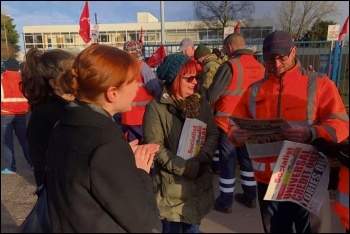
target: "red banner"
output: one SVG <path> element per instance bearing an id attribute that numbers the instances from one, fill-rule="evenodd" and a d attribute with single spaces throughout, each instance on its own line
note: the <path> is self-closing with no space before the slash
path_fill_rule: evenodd
<path id="1" fill-rule="evenodd" d="M 156 67 L 164 61 L 162 60 L 166 57 L 166 53 L 164 45 L 161 45 L 151 56 L 147 61 L 147 64 L 152 68 Z"/>
<path id="2" fill-rule="evenodd" d="M 348 33 L 348 32 L 349 16 L 348 16 L 339 34 L 338 41 L 341 41 L 342 39 L 342 37 L 343 35 Z"/>
<path id="3" fill-rule="evenodd" d="M 91 41 L 90 34 L 90 18 L 89 14 L 88 1 L 86 1 L 82 12 L 80 18 L 80 26 L 79 35 L 81 36 L 85 43 L 87 43 Z"/>
<path id="4" fill-rule="evenodd" d="M 234 33 L 239 33 L 240 22 L 239 20 L 234 29 Z"/>
<path id="5" fill-rule="evenodd" d="M 143 44 L 143 30 L 141 26 L 140 38 L 139 36 L 139 42 Z"/>

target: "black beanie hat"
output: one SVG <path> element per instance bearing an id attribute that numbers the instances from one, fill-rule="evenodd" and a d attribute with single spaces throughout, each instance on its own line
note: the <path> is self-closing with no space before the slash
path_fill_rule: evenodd
<path id="1" fill-rule="evenodd" d="M 5 69 L 11 71 L 19 71 L 19 63 L 15 58 L 11 57 L 5 62 L 4 66 L 5 64 Z"/>

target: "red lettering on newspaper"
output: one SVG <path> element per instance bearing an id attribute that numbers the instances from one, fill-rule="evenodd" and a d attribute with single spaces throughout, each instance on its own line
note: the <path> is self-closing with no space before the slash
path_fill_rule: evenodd
<path id="1" fill-rule="evenodd" d="M 194 150 L 195 139 L 196 137 L 197 126 L 193 126 L 192 132 L 191 132 L 190 147 L 188 151 L 188 153 L 192 154 Z"/>
<path id="2" fill-rule="evenodd" d="M 296 203 L 317 215 L 319 211 L 327 191 L 329 175 L 329 166 L 328 161 L 325 156 L 319 155 L 317 150 L 313 146 L 305 144 L 288 141 L 284 141 L 283 145 L 274 169 L 273 174 L 264 198 L 265 200 L 288 201 Z"/>
<path id="3" fill-rule="evenodd" d="M 314 194 L 316 188 L 327 165 L 327 162 L 325 158 L 321 157 L 320 156 L 318 161 L 317 161 L 308 184 L 307 183 L 307 188 L 303 196 L 303 199 L 301 203 L 303 206 L 308 207 L 309 203 L 311 200 Z"/>

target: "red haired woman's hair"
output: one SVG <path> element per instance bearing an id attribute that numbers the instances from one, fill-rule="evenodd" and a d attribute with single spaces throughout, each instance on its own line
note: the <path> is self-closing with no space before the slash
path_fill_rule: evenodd
<path id="1" fill-rule="evenodd" d="M 186 61 L 177 74 L 172 84 L 172 91 L 173 95 L 178 96 L 179 96 L 182 90 L 181 89 L 181 81 L 184 76 L 188 74 L 198 74 L 197 66 L 197 62 L 196 62 L 192 60 L 187 60 L 189 61 Z"/>
<path id="2" fill-rule="evenodd" d="M 79 54 L 75 60 L 70 74 L 65 77 L 66 79 L 61 79 L 61 85 L 72 91 L 77 99 L 83 101 L 90 103 L 95 102 L 100 94 L 106 91 L 109 87 L 114 86 L 118 89 L 125 83 L 129 84 L 136 80 L 140 73 L 140 67 L 136 58 L 135 58 L 127 52 L 111 46 L 106 45 L 96 44 L 96 45 L 88 47 Z"/>

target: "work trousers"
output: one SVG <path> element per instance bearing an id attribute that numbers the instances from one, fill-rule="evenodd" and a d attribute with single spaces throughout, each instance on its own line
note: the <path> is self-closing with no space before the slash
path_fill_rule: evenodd
<path id="1" fill-rule="evenodd" d="M 296 233 L 311 233 L 311 227 L 310 222 L 309 211 L 297 204 L 292 202 L 284 201 L 286 202 L 274 201 L 268 201 L 263 199 L 267 191 L 268 185 L 260 182 L 257 183 L 259 205 L 260 207 L 260 212 L 262 220 L 265 233 L 294 233 L 293 229 L 293 225 Z"/>
<path id="2" fill-rule="evenodd" d="M 19 115 L 1 115 L 1 136 L 3 151 L 5 158 L 6 168 L 11 171 L 16 172 L 16 162 L 14 154 L 14 133 L 15 133 L 21 146 L 24 156 L 28 164 L 32 167 L 33 165 L 32 161 L 29 155 L 29 148 L 27 136 L 26 115 L 23 114 Z"/>
<path id="3" fill-rule="evenodd" d="M 162 233 L 200 233 L 199 226 L 200 225 L 193 225 L 185 223 L 179 222 L 174 222 L 162 220 Z"/>
<path id="4" fill-rule="evenodd" d="M 245 146 L 239 147 L 234 146 L 229 140 L 226 132 L 219 128 L 219 141 L 218 148 L 220 157 L 219 158 L 220 171 L 219 184 L 220 196 L 216 200 L 220 205 L 225 206 L 231 206 L 233 201 L 233 195 L 235 187 L 236 181 L 235 173 L 236 165 L 236 159 L 238 161 L 241 173 L 241 185 L 243 190 L 243 194 L 246 199 L 252 200 L 256 200 L 256 182 L 254 176 L 252 163 L 249 157 L 247 150 Z"/>

